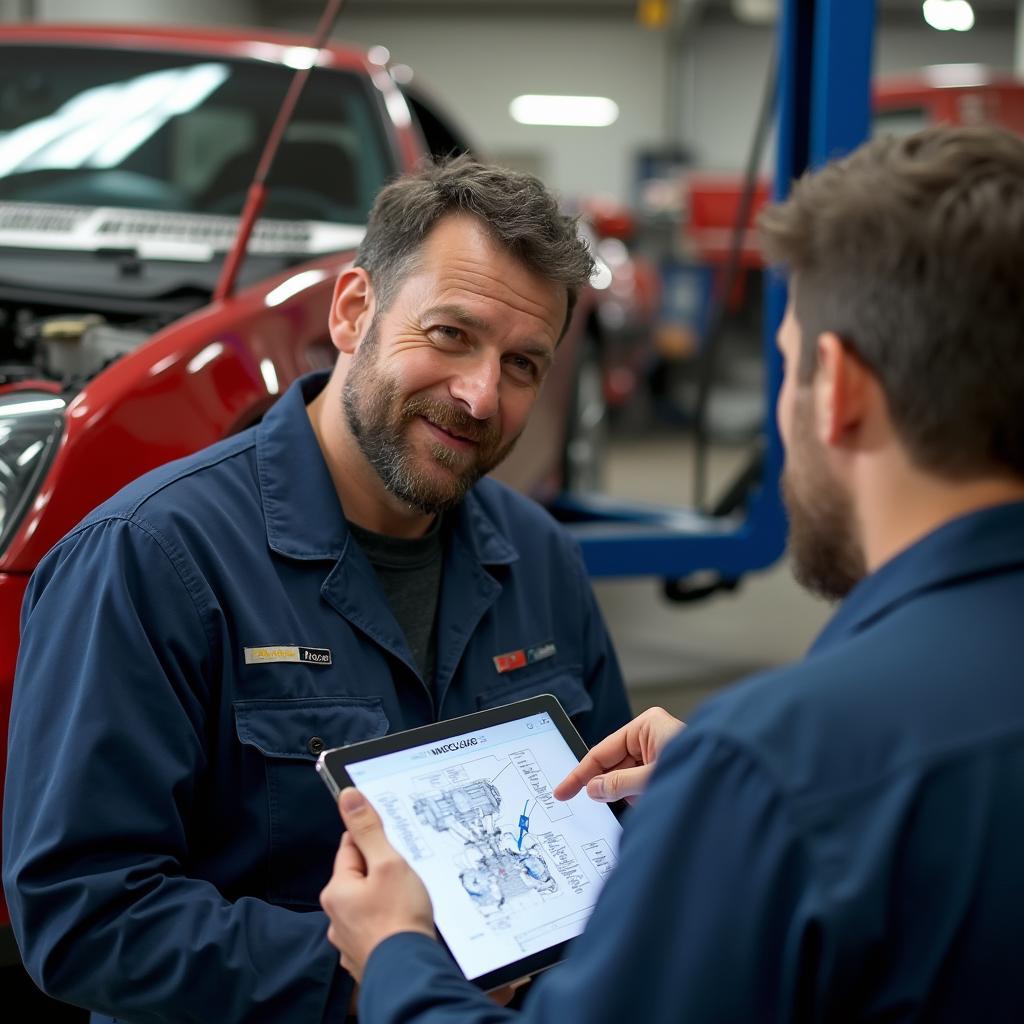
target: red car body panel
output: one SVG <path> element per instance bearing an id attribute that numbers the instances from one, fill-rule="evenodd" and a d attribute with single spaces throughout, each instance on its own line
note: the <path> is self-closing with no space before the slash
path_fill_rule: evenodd
<path id="1" fill-rule="evenodd" d="M 347 255 L 308 263 L 167 326 L 149 342 L 90 381 L 68 405 L 65 432 L 39 495 L 0 561 L 0 571 L 30 572 L 45 553 L 90 509 L 143 472 L 217 441 L 254 423 L 295 378 L 319 365 L 314 354 L 330 345 L 326 332 L 327 314 L 336 274 L 351 258 Z M 267 291 L 301 274 L 321 278 L 277 307 L 266 306 Z M 268 388 L 266 376 L 278 382 L 276 391 Z"/>

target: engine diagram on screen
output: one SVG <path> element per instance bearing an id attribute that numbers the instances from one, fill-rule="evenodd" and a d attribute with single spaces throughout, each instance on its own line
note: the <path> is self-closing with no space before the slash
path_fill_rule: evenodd
<path id="1" fill-rule="evenodd" d="M 467 977 L 476 978 L 500 966 L 571 940 L 581 933 L 606 878 L 616 863 L 620 827 L 609 809 L 581 794 L 565 802 L 554 797 L 555 786 L 579 761 L 547 716 L 537 715 L 523 722 L 512 722 L 382 755 L 377 760 L 350 764 L 351 777 L 379 811 L 389 838 L 423 880 L 433 902 L 436 927 Z"/>
<path id="2" fill-rule="evenodd" d="M 413 809 L 418 820 L 427 827 L 461 841 L 462 848 L 454 857 L 461 885 L 479 912 L 488 919 L 508 908 L 509 903 L 531 897 L 538 898 L 558 893 L 559 885 L 550 867 L 542 845 L 530 834 L 531 800 L 526 800 L 520 813 L 510 821 L 502 812 L 503 799 L 499 790 L 489 779 L 482 778 L 414 796 Z"/>

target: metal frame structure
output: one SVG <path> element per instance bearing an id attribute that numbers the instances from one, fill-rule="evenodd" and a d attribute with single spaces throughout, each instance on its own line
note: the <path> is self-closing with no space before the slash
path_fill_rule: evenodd
<path id="1" fill-rule="evenodd" d="M 566 496 L 557 507 L 581 544 L 588 571 L 596 577 L 653 576 L 677 580 L 709 571 L 728 581 L 773 564 L 785 548 L 786 524 L 779 488 L 783 454 L 773 412 L 781 379 L 781 365 L 774 339 L 786 305 L 786 283 L 773 277 L 765 288 L 764 355 L 767 370 L 762 470 L 757 488 L 751 492 L 742 516 L 716 517 L 685 509 L 629 504 L 601 496 Z M 876 12 L 873 0 L 784 0 L 780 21 L 775 199 L 785 198 L 791 182 L 804 171 L 855 148 L 869 135 L 871 72 Z"/>

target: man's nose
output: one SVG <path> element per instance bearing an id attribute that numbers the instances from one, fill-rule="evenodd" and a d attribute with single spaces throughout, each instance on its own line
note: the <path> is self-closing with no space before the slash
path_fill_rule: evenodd
<path id="1" fill-rule="evenodd" d="M 499 359 L 489 356 L 481 355 L 469 364 L 460 367 L 460 372 L 451 380 L 450 389 L 451 396 L 463 403 L 474 418 L 481 421 L 489 419 L 497 414 L 499 406 L 499 390 L 501 379 L 501 367 Z"/>

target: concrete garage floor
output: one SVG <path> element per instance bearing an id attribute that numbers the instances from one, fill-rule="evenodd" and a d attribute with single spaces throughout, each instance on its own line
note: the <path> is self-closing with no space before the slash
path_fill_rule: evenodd
<path id="1" fill-rule="evenodd" d="M 595 588 L 619 654 L 635 712 L 656 704 L 683 718 L 713 692 L 753 672 L 800 658 L 831 614 L 831 606 L 801 590 L 793 580 L 784 561 L 769 570 L 748 576 L 736 591 L 693 604 L 671 604 L 662 596 L 660 581 L 649 579 L 598 580 Z M 692 442 L 684 432 L 613 440 L 605 490 L 614 495 L 638 500 L 690 504 L 693 456 Z M 710 494 L 719 493 L 743 463 L 746 449 L 741 446 L 717 445 L 710 454 L 708 472 Z"/>

